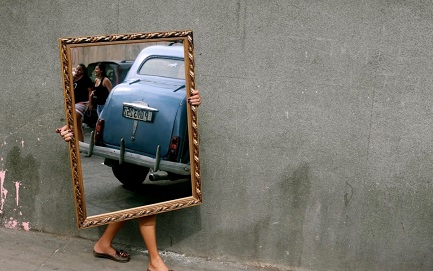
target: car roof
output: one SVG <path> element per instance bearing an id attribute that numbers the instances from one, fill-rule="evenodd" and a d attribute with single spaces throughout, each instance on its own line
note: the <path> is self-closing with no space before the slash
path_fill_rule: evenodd
<path id="1" fill-rule="evenodd" d="M 155 46 L 150 46 L 143 49 L 137 57 L 138 58 L 136 59 L 141 58 L 145 55 L 157 55 L 170 56 L 183 58 L 184 56 L 184 47 L 182 46 L 177 46 L 157 45 L 153 45 Z"/>

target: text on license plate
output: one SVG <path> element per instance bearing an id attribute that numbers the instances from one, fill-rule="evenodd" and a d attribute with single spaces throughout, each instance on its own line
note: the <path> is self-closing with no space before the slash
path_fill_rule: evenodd
<path id="1" fill-rule="evenodd" d="M 136 109 L 136 108 L 124 105 L 123 108 L 123 117 L 129 118 L 137 120 L 146 121 L 152 121 L 152 112 L 141 109 Z"/>

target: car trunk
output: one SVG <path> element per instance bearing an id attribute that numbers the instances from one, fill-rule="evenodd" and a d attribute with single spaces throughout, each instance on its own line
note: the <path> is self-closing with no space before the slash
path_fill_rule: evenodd
<path id="1" fill-rule="evenodd" d="M 103 139 L 104 143 L 111 147 L 119 148 L 120 140 L 124 139 L 126 151 L 144 154 L 148 156 L 155 157 L 157 146 L 159 145 L 162 158 L 167 154 L 173 131 L 173 126 L 178 110 L 182 103 L 185 103 L 185 92 L 184 88 L 178 89 L 182 86 L 177 79 L 175 83 L 169 81 L 161 83 L 161 82 L 142 81 L 131 84 L 127 83 L 121 84 L 114 88 L 108 99 L 103 112 L 101 116 L 104 120 Z M 151 112 L 154 108 L 158 111 Z M 149 116 L 150 111 L 152 115 L 151 119 Z M 145 111 L 147 116 L 143 117 Z"/>

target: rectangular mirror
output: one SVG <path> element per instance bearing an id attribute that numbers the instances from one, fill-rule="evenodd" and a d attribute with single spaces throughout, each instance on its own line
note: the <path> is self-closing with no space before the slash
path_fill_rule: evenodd
<path id="1" fill-rule="evenodd" d="M 66 125 L 74 131 L 75 138 L 69 143 L 70 157 L 78 227 L 85 228 L 194 206 L 202 203 L 202 194 L 200 172 L 198 122 L 197 108 L 188 104 L 187 99 L 195 88 L 193 40 L 192 31 L 172 31 L 167 32 L 121 34 L 102 36 L 76 37 L 59 39 L 61 64 L 65 101 Z"/>

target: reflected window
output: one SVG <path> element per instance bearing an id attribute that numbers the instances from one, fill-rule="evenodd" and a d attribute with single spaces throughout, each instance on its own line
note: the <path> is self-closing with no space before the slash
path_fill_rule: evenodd
<path id="1" fill-rule="evenodd" d="M 185 74 L 184 63 L 183 59 L 171 58 L 155 57 L 151 57 L 146 60 L 142 65 L 137 74 L 143 75 L 147 75 L 165 77 L 180 79 L 185 79 Z"/>

